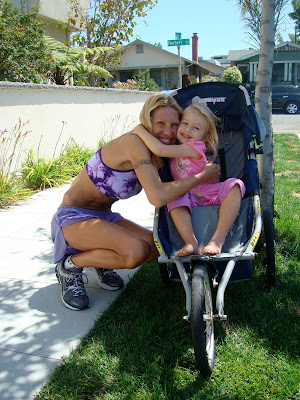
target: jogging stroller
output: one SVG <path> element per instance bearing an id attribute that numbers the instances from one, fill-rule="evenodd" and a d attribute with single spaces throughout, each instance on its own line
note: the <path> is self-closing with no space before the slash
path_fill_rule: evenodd
<path id="1" fill-rule="evenodd" d="M 256 154 L 262 154 L 262 143 L 265 136 L 265 129 L 261 120 L 254 108 L 248 90 L 242 85 L 213 82 L 193 85 L 171 93 L 183 110 L 191 103 L 205 103 L 219 119 L 221 125 L 218 129 L 219 148 L 217 161 L 221 167 L 221 181 L 233 176 L 242 179 L 246 187 L 246 192 L 242 202 L 239 215 L 226 238 L 221 254 L 209 257 L 200 255 L 194 255 L 182 257 L 175 256 L 175 251 L 182 247 L 184 243 L 177 231 L 165 206 L 155 210 L 154 223 L 154 239 L 160 255 L 158 261 L 162 279 L 166 286 L 170 284 L 170 278 L 180 278 L 186 293 L 186 305 L 187 315 L 183 318 L 191 321 L 193 344 L 197 366 L 204 377 L 210 376 L 215 365 L 215 350 L 214 321 L 228 318 L 224 312 L 224 295 L 228 282 L 248 279 L 252 278 L 251 262 L 256 256 L 254 249 L 260 236 L 262 224 L 262 215 L 260 205 L 258 172 Z M 193 208 L 192 215 L 193 226 L 200 248 L 205 247 L 217 227 L 219 206 L 210 206 Z M 270 264 L 267 269 L 269 282 L 272 282 L 275 273 L 273 227 L 273 219 L 266 209 L 265 218 L 265 238 L 269 241 L 267 259 Z M 161 180 L 166 181 L 173 180 L 166 163 L 161 172 Z M 212 287 L 217 287 L 216 301 L 213 305 Z"/>

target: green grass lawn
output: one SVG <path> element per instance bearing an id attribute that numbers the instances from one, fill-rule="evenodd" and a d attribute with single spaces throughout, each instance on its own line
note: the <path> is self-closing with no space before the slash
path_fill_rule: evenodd
<path id="1" fill-rule="evenodd" d="M 276 256 L 277 284 L 269 290 L 266 284 L 265 261 L 263 250 L 253 264 L 253 280 L 229 284 L 225 294 L 225 312 L 228 316 L 228 321 L 217 325 L 216 366 L 210 379 L 204 380 L 197 370 L 194 361 L 190 324 L 181 319 L 185 314 L 185 293 L 181 283 L 174 283 L 170 289 L 163 288 L 156 263 L 147 263 L 142 266 L 116 301 L 99 319 L 89 334 L 71 354 L 65 358 L 35 399 L 52 400 L 56 399 L 75 400 L 139 400 L 186 399 L 221 400 L 300 399 L 300 284 L 299 173 L 300 169 L 299 148 L 300 141 L 296 135 L 275 135 L 275 167 L 276 181 L 275 198 Z"/>

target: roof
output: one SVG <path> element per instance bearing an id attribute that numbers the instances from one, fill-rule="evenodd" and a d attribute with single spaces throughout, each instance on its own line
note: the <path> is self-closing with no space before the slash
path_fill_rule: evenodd
<path id="1" fill-rule="evenodd" d="M 153 48 L 158 49 L 158 50 L 166 53 L 175 57 L 179 57 L 178 56 L 157 46 L 151 44 L 147 42 L 145 42 L 140 39 L 135 39 L 134 41 L 122 47 L 118 48 L 118 50 L 116 50 L 116 52 L 122 50 L 120 51 L 124 52 L 131 47 L 136 46 L 134 45 L 141 44 L 146 45 Z M 182 57 L 180 58 L 186 62 L 198 64 L 196 62 L 189 59 Z"/>
<path id="2" fill-rule="evenodd" d="M 218 61 L 214 60 L 199 60 L 198 64 L 204 68 L 205 68 L 211 71 L 211 72 L 218 73 L 223 73 L 223 72 L 225 69 Z"/>
<path id="3" fill-rule="evenodd" d="M 163 49 L 159 47 L 143 41 L 140 39 L 135 39 L 134 41 L 119 49 L 115 51 L 123 53 L 130 48 L 139 44 L 154 48 L 158 51 L 172 56 L 177 59 L 176 60 L 176 64 L 178 56 L 175 54 Z M 221 73 L 224 71 L 224 67 L 207 62 L 202 60 L 198 62 L 183 57 L 180 58 L 185 62 L 190 65 L 195 65 L 197 66 L 203 70 L 203 69 L 207 71 L 207 73 L 212 72 L 214 72 L 211 67 L 213 67 L 213 69 L 219 68 L 219 73 Z"/>
<path id="4" fill-rule="evenodd" d="M 289 42 L 281 42 L 280 44 L 276 45 L 275 45 L 274 49 L 277 50 L 278 50 L 286 46 L 292 47 L 298 50 L 300 50 L 300 45 L 295 43 Z M 260 51 L 258 50 L 253 50 L 251 54 L 246 55 L 242 56 L 239 60 L 243 60 L 246 59 L 259 55 Z"/>
<path id="5" fill-rule="evenodd" d="M 242 57 L 249 56 L 249 55 L 254 53 L 255 51 L 255 49 L 245 49 L 243 50 L 231 50 L 228 52 L 227 59 L 229 61 L 233 61 L 240 60 Z"/>

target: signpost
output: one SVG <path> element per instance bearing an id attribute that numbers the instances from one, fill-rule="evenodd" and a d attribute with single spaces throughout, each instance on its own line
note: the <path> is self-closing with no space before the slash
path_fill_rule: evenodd
<path id="1" fill-rule="evenodd" d="M 168 40 L 168 46 L 177 46 L 178 52 L 178 87 L 181 88 L 182 86 L 182 74 L 181 65 L 180 46 L 183 45 L 189 45 L 190 43 L 189 39 L 181 39 L 181 33 L 177 33 L 179 32 L 175 33 L 175 40 Z"/>

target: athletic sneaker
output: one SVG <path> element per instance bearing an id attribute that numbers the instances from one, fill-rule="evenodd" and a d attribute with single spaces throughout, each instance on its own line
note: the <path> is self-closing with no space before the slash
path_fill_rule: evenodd
<path id="1" fill-rule="evenodd" d="M 64 261 L 69 256 L 65 256 L 57 264 L 55 269 L 58 280 L 61 285 L 61 295 L 62 301 L 66 307 L 72 310 L 82 310 L 89 307 L 89 299 L 87 295 L 84 287 L 82 269 L 77 268 L 73 270 L 66 270 L 64 267 Z"/>
<path id="2" fill-rule="evenodd" d="M 92 269 L 95 273 L 98 282 L 100 286 L 101 287 L 108 290 L 117 290 L 123 288 L 124 284 L 123 280 L 114 270 L 101 268 L 92 268 Z"/>

